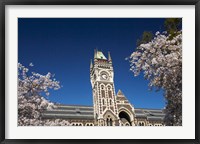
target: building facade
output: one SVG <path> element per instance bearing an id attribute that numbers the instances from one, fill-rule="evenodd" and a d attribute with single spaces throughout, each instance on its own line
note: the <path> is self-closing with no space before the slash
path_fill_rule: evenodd
<path id="1" fill-rule="evenodd" d="M 57 105 L 57 108 L 52 110 L 48 110 L 43 113 L 43 118 L 48 119 L 56 119 L 56 118 L 68 120 L 72 126 L 164 126 L 163 121 L 164 115 L 163 110 L 159 109 L 143 109 L 135 108 L 128 100 L 121 90 L 118 90 L 117 95 L 115 92 L 114 77 L 114 73 L 112 60 L 109 52 L 108 54 L 108 58 L 106 58 L 102 51 L 95 50 L 94 55 L 94 60 L 90 64 L 90 79 L 92 88 L 93 102 L 93 106 L 87 106 L 65 105 Z"/>

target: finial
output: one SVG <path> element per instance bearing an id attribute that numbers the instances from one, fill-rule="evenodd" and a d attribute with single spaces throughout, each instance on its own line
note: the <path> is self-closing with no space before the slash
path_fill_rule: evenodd
<path id="1" fill-rule="evenodd" d="M 117 95 L 124 95 L 120 89 L 119 89 L 117 93 Z"/>
<path id="2" fill-rule="evenodd" d="M 110 54 L 110 52 L 108 52 L 108 60 L 111 61 L 112 61 Z"/>
<path id="3" fill-rule="evenodd" d="M 97 49 L 94 49 L 94 59 L 98 58 L 97 57 Z"/>
<path id="4" fill-rule="evenodd" d="M 93 66 L 92 61 L 92 58 L 90 64 L 90 70 Z"/>

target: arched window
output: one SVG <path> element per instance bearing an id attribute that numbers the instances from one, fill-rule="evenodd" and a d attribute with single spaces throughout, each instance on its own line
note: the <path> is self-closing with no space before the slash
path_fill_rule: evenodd
<path id="1" fill-rule="evenodd" d="M 110 98 L 110 105 L 112 105 L 112 100 Z"/>
<path id="2" fill-rule="evenodd" d="M 109 98 L 112 98 L 112 91 L 110 90 L 109 89 L 108 94 Z"/>
<path id="3" fill-rule="evenodd" d="M 125 111 L 121 111 L 119 114 L 119 116 L 121 123 L 125 124 L 124 125 L 125 127 L 127 122 L 128 123 L 130 127 L 131 125 L 131 120 L 129 119 L 131 119 L 129 115 L 129 113 L 128 115 Z M 139 121 L 138 124 L 139 125 L 140 125 Z"/>
<path id="4" fill-rule="evenodd" d="M 144 126 L 144 122 L 139 122 L 139 126 Z"/>
<path id="5" fill-rule="evenodd" d="M 102 97 L 105 98 L 105 90 L 101 90 Z"/>
<path id="6" fill-rule="evenodd" d="M 106 123 L 108 127 L 109 125 L 109 119 L 107 117 Z"/>
<path id="7" fill-rule="evenodd" d="M 113 122 L 111 118 L 110 120 L 110 126 L 114 125 L 113 124 Z"/>
<path id="8" fill-rule="evenodd" d="M 106 122 L 107 124 L 107 126 L 113 126 L 113 122 L 111 118 L 107 118 Z"/>
<path id="9" fill-rule="evenodd" d="M 86 126 L 93 126 L 93 124 L 91 123 L 86 123 L 85 127 Z"/>
<path id="10" fill-rule="evenodd" d="M 103 105 L 105 105 L 105 99 L 101 100 L 103 101 Z"/>
<path id="11" fill-rule="evenodd" d="M 140 126 L 145 126 L 144 122 L 140 122 L 139 125 Z"/>
<path id="12" fill-rule="evenodd" d="M 127 122 L 125 126 L 130 126 L 129 122 L 128 124 Z"/>
<path id="13" fill-rule="evenodd" d="M 110 85 L 107 86 L 108 93 L 108 97 L 111 98 L 112 98 L 112 90 Z"/>

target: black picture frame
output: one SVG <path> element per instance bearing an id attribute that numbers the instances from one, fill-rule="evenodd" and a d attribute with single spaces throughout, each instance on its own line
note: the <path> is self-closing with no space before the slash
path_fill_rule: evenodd
<path id="1" fill-rule="evenodd" d="M 199 81 L 198 72 L 199 74 L 199 66 L 198 66 L 200 59 L 200 55 L 199 51 L 200 45 L 200 39 L 199 41 L 200 35 L 200 0 L 0 0 L 0 30 L 0 93 L 1 91 L 0 100 L 0 142 L 3 143 L 39 143 L 37 144 L 44 143 L 52 144 L 55 143 L 68 143 L 72 144 L 79 143 L 85 143 L 89 144 L 98 143 L 98 144 L 102 143 L 106 144 L 109 143 L 113 143 L 134 144 L 132 143 L 143 144 L 147 143 L 158 144 L 162 143 L 165 144 L 200 144 L 200 134 L 199 132 L 200 128 L 199 124 L 200 118 L 199 119 L 200 112 L 199 91 L 198 87 Z M 111 139 L 108 140 L 104 139 L 99 140 L 93 139 L 82 140 L 82 139 L 42 139 L 43 140 L 37 139 L 27 139 L 29 140 L 21 139 L 5 139 L 5 95 L 6 97 L 5 91 L 6 87 L 5 86 L 6 81 L 5 80 L 6 75 L 5 62 L 6 64 L 5 58 L 6 54 L 5 53 L 5 9 L 6 5 L 194 5 L 195 7 L 195 58 L 196 56 L 195 63 L 196 68 L 195 73 L 195 89 L 196 87 L 195 94 L 195 139 L 123 139 L 119 140 Z"/>

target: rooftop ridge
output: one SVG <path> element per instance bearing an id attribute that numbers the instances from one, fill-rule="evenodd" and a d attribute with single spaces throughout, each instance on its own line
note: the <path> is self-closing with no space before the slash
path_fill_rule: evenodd
<path id="1" fill-rule="evenodd" d="M 160 108 L 161 109 L 157 108 L 133 108 L 136 110 L 164 110 Z"/>
<path id="2" fill-rule="evenodd" d="M 69 107 L 86 107 L 93 108 L 93 106 L 89 105 L 79 105 L 65 104 L 54 104 L 57 106 L 62 106 L 66 107 L 64 106 Z M 160 108 L 133 108 L 136 110 L 164 110 L 162 108 L 158 109 Z"/>
<path id="3" fill-rule="evenodd" d="M 92 107 L 93 109 L 93 106 L 89 105 L 76 105 L 68 104 L 70 105 L 66 104 L 54 104 L 57 106 L 64 106 L 68 107 L 66 106 L 73 107 Z"/>

